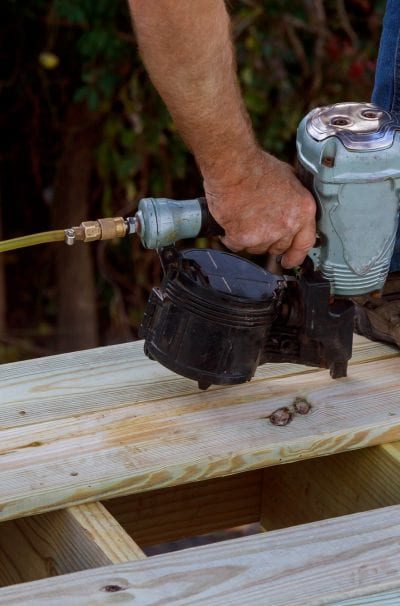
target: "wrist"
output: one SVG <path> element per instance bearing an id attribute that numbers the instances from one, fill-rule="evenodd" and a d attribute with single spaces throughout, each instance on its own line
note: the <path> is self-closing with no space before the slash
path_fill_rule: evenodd
<path id="1" fill-rule="evenodd" d="M 271 162 L 271 170 L 274 158 L 265 152 L 255 143 L 246 147 L 242 145 L 237 148 L 225 148 L 218 158 L 212 159 L 199 165 L 205 184 L 208 189 L 217 189 L 221 188 L 234 187 L 249 178 L 260 176 L 267 171 L 269 162 Z"/>

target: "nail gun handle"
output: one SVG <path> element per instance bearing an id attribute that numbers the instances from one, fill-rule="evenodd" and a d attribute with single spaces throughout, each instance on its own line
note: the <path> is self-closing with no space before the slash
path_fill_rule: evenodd
<path id="1" fill-rule="evenodd" d="M 188 200 L 175 200 L 164 198 L 143 198 L 139 203 L 137 211 L 132 221 L 134 228 L 132 232 L 137 234 L 145 248 L 156 249 L 171 245 L 180 240 L 202 236 L 206 237 L 224 235 L 224 230 L 211 215 L 205 198 L 199 198 Z"/>
<path id="2" fill-rule="evenodd" d="M 211 214 L 205 197 L 198 198 L 200 205 L 202 215 L 201 220 L 201 229 L 198 236 L 208 237 L 221 236 L 225 235 L 225 231 L 217 222 Z"/>

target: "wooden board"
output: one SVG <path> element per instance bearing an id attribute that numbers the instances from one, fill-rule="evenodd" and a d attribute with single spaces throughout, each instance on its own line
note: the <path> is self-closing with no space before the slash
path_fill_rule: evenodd
<path id="1" fill-rule="evenodd" d="M 0 586 L 30 581 L 106 565 L 146 558 L 144 554 L 132 539 L 101 503 L 91 503 L 62 510 L 6 522 L 0 523 Z"/>
<path id="2" fill-rule="evenodd" d="M 260 521 L 263 474 L 263 470 L 257 470 L 222 478 L 213 479 L 200 482 L 121 497 L 103 502 L 107 509 L 140 546 L 154 545 L 187 537 L 191 537 Z"/>
<path id="3" fill-rule="evenodd" d="M 198 392 L 196 383 L 176 375 L 155 362 L 151 362 L 143 353 L 143 341 L 133 343 L 104 347 L 35 359 L 16 363 L 0 365 L 0 430 L 42 422 L 66 418 L 84 413 L 103 412 L 111 408 L 123 407 L 129 404 L 143 404 L 147 402 L 188 395 Z M 397 350 L 387 345 L 376 343 L 355 335 L 355 341 L 351 365 L 395 356 Z M 306 372 L 311 373 L 319 371 L 310 367 L 291 364 L 268 364 L 259 368 L 251 385 L 256 381 Z M 210 391 L 233 389 L 213 386 Z"/>
<path id="4" fill-rule="evenodd" d="M 393 505 L 400 504 L 400 443 L 394 443 L 288 464 L 200 482 L 116 498 L 103 502 L 109 511 L 141 547 L 217 531 L 251 523 L 260 523 L 269 531 L 290 526 Z"/>
<path id="5" fill-rule="evenodd" d="M 400 588 L 395 590 L 383 591 L 383 592 L 366 596 L 365 595 L 357 598 L 353 598 L 332 602 L 330 602 L 328 606 L 399 606 L 400 602 Z"/>
<path id="6" fill-rule="evenodd" d="M 214 388 L 207 392 L 198 391 L 194 383 L 176 376 L 143 356 L 141 343 L 130 344 L 25 362 L 0 367 L 1 402 L 0 407 L 0 519 L 5 520 L 80 503 L 234 474 L 263 467 L 394 441 L 400 439 L 400 402 L 398 396 L 400 358 L 392 348 L 358 338 L 348 378 L 332 381 L 327 372 L 291 365 L 271 365 L 261 368 L 257 379 L 249 384 L 228 388 Z M 299 396 L 307 398 L 312 410 L 306 415 L 296 414 L 290 424 L 284 427 L 274 426 L 270 420 L 271 414 L 280 407 L 291 407 Z"/>
<path id="7" fill-rule="evenodd" d="M 400 592 L 400 505 L 374 511 L 291 528 L 151 558 L 145 560 L 82 572 L 57 578 L 0 590 L 0 605 L 51 606 L 61 603 L 66 606 L 118 603 L 146 606 L 165 604 L 196 606 L 202 604 L 209 606 L 261 605 L 276 606 L 319 606 L 344 602 L 344 606 L 383 604 L 395 604 L 392 598 Z M 379 594 L 393 601 L 377 601 Z"/>
<path id="8" fill-rule="evenodd" d="M 400 443 L 374 447 L 286 465 L 282 467 L 271 467 L 264 470 L 264 486 L 261 522 L 267 531 L 294 525 L 387 506 L 400 504 Z"/>

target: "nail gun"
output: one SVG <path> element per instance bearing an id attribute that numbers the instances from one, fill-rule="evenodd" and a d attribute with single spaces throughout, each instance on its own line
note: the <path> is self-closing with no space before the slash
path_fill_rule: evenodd
<path id="1" fill-rule="evenodd" d="M 299 124 L 297 136 L 298 176 L 312 192 L 318 204 L 318 240 L 302 267 L 292 275 L 277 275 L 235 254 L 209 249 L 176 250 L 175 241 L 200 235 L 220 235 L 224 232 L 209 213 L 205 199 L 179 201 L 149 198 L 141 200 L 136 216 L 128 219 L 128 231 L 139 235 L 144 246 L 158 250 L 164 273 L 162 284 L 152 290 L 140 329 L 146 355 L 177 373 L 197 381 L 200 388 L 205 389 L 212 384 L 236 384 L 251 380 L 258 365 L 270 362 L 291 362 L 330 369 L 332 378 L 346 377 L 348 361 L 351 357 L 354 307 L 350 297 L 381 291 L 386 279 L 394 246 L 398 221 L 400 178 L 400 132 L 392 115 L 374 105 L 365 103 L 341 103 L 312 110 Z"/>
<path id="2" fill-rule="evenodd" d="M 78 227 L 65 230 L 65 241 L 72 245 L 76 239 L 86 241 L 137 234 L 146 248 L 157 249 L 164 273 L 161 285 L 152 290 L 140 329 L 146 355 L 177 373 L 197 381 L 203 390 L 212 384 L 236 384 L 251 380 L 258 366 L 270 362 L 288 362 L 329 369 L 333 378 L 346 377 L 348 361 L 351 357 L 354 310 L 353 299 L 366 293 L 379 295 L 387 278 L 398 225 L 400 178 L 400 126 L 389 112 L 369 103 L 339 103 L 312 110 L 300 123 L 297 134 L 298 177 L 317 200 L 317 242 L 300 268 L 285 275 L 265 269 L 238 255 L 213 249 L 193 249 L 178 251 L 173 244 L 180 240 L 201 236 L 223 235 L 223 230 L 212 218 L 204 198 L 181 201 L 149 198 L 141 199 L 136 215 L 125 219 L 121 217 L 85 222 Z"/>

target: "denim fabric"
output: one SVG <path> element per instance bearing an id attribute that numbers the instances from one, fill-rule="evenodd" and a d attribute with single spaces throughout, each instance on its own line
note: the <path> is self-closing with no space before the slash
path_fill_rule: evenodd
<path id="1" fill-rule="evenodd" d="M 381 107 L 390 111 L 400 112 L 400 47 L 399 43 L 400 23 L 400 4 L 399 0 L 388 0 L 387 2 L 376 70 L 374 89 L 372 95 L 372 101 Z"/>
<path id="2" fill-rule="evenodd" d="M 375 77 L 375 83 L 372 95 L 372 101 L 383 108 L 398 114 L 400 119 L 400 0 L 387 0 L 386 10 L 383 25 Z M 391 262 L 390 271 L 400 271 L 400 225 L 399 223 L 394 251 Z"/>

